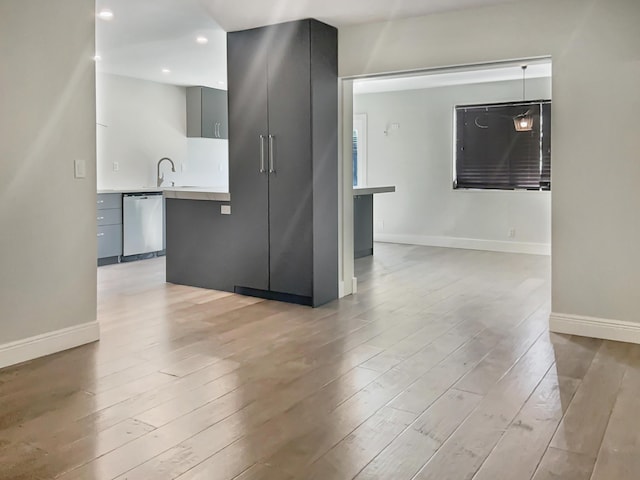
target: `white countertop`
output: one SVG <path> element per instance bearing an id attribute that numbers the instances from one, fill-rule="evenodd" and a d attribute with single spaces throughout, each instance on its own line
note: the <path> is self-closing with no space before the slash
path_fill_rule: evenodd
<path id="1" fill-rule="evenodd" d="M 98 194 L 121 193 L 141 193 L 162 192 L 164 187 L 134 187 L 132 188 L 124 188 L 102 189 L 98 189 L 97 192 Z"/>
<path id="2" fill-rule="evenodd" d="M 378 186 L 376 187 L 353 187 L 353 195 L 355 196 L 368 195 L 380 193 L 387 193 L 396 191 L 396 186 Z"/>
<path id="3" fill-rule="evenodd" d="M 143 187 L 125 188 L 103 189 L 96 190 L 98 194 L 119 193 L 123 194 L 130 193 L 141 193 L 162 192 L 166 198 L 179 199 L 199 200 L 220 201 L 230 201 L 230 194 L 220 187 L 210 186 L 212 187 L 192 186 L 164 186 L 162 187 Z"/>

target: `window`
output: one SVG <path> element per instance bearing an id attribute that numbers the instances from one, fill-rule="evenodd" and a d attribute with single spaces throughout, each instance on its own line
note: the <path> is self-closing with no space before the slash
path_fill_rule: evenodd
<path id="1" fill-rule="evenodd" d="M 539 190 L 550 190 L 550 166 L 551 162 L 550 139 L 551 100 L 481 105 L 457 106 L 455 110 L 456 118 L 456 147 L 454 188 L 493 189 L 511 190 L 516 189 Z M 533 116 L 533 129 L 529 131 L 516 131 L 513 118 L 527 112 Z"/>
<path id="2" fill-rule="evenodd" d="M 366 174 L 367 140 L 367 118 L 366 114 L 355 114 L 353 121 L 352 153 L 353 171 L 353 186 L 366 186 L 367 182 Z"/>

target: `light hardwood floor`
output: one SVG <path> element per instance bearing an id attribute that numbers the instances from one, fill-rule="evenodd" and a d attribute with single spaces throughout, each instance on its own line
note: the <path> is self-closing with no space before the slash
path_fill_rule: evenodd
<path id="1" fill-rule="evenodd" d="M 344 480 L 348 479 L 431 480 L 637 480 L 640 476 L 640 422 L 636 410 L 640 396 L 640 346 L 549 334 L 549 261 L 547 257 L 394 245 L 376 244 L 376 256 L 356 261 L 359 294 L 316 309 L 164 283 L 164 260 L 159 259 L 99 268 L 99 317 L 102 333 L 101 342 L 0 371 L 0 479 L 69 479 Z"/>

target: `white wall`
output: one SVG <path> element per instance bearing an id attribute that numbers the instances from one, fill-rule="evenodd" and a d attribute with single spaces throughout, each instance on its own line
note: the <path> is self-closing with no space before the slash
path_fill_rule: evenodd
<path id="1" fill-rule="evenodd" d="M 170 157 L 176 165 L 176 173 L 172 173 L 167 162 L 161 168 L 165 175 L 165 187 L 173 181 L 178 185 L 219 186 L 226 189 L 228 185 L 228 141 L 211 139 L 187 139 L 186 134 L 186 88 L 121 76 L 101 73 L 97 79 L 97 157 L 98 161 L 97 178 L 98 189 L 131 188 L 156 185 L 157 161 L 163 157 Z M 119 170 L 115 173 L 112 162 L 119 163 Z"/>
<path id="2" fill-rule="evenodd" d="M 555 313 L 621 321 L 640 322 L 640 296 L 636 293 L 640 280 L 640 223 L 637 211 L 640 200 L 640 164 L 638 158 L 636 125 L 640 108 L 640 3 L 636 0 L 539 0 L 535 2 L 518 2 L 383 23 L 340 28 L 339 73 L 343 76 L 406 70 L 551 55 L 553 59 L 552 179 L 553 185 L 552 220 L 552 308 Z M 585 332 L 579 326 L 574 333 Z"/>
<path id="3" fill-rule="evenodd" d="M 95 77 L 92 57 L 94 50 L 94 0 L 67 0 L 60 2 L 44 2 L 40 0 L 0 1 L 0 206 L 0 366 L 97 339 L 98 331 L 96 320 L 95 126 Z M 86 179 L 74 179 L 74 162 L 77 158 L 86 162 Z M 26 338 L 42 335 L 35 343 L 21 342 Z M 65 334 L 47 336 L 52 332 L 64 330 Z"/>
<path id="4" fill-rule="evenodd" d="M 414 90 L 354 95 L 354 113 L 366 113 L 368 121 L 368 184 L 373 185 L 396 185 L 396 193 L 374 195 L 374 233 L 376 240 L 426 245 L 449 246 L 529 253 L 550 253 L 551 229 L 551 203 L 550 192 L 537 192 L 481 190 L 456 190 L 452 189 L 454 144 L 454 107 L 458 105 L 522 100 L 522 81 L 507 81 Z M 527 99 L 551 99 L 551 78 L 527 79 Z M 398 123 L 400 128 L 383 135 L 391 123 Z M 508 233 L 511 228 L 515 229 L 515 238 L 509 238 Z"/>

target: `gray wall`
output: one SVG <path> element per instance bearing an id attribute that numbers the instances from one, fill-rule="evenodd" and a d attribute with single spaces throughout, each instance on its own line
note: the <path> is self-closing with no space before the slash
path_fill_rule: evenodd
<path id="1" fill-rule="evenodd" d="M 535 2 L 520 2 L 383 23 L 342 28 L 340 32 L 340 75 L 344 76 L 549 55 L 553 56 L 553 84 L 554 105 L 552 125 L 553 136 L 552 269 L 552 308 L 554 312 L 640 322 L 640 296 L 636 293 L 640 280 L 640 223 L 637 212 L 640 201 L 640 164 L 636 145 L 638 113 L 640 109 L 640 3 L 636 0 L 540 0 Z"/>
<path id="2" fill-rule="evenodd" d="M 374 232 L 376 240 L 405 243 L 513 251 L 528 253 L 549 253 L 551 238 L 551 192 L 476 190 L 456 190 L 452 189 L 454 144 L 454 109 L 456 105 L 513 101 L 522 100 L 522 81 L 505 81 L 404 91 L 354 95 L 354 112 L 367 114 L 368 126 L 368 184 L 373 185 L 395 184 L 397 191 L 392 194 L 375 195 Z M 551 98 L 551 78 L 527 79 L 527 99 Z M 401 128 L 384 133 L 391 123 L 398 123 Z M 511 228 L 515 229 L 515 238 L 509 238 L 508 233 Z"/>
<path id="3" fill-rule="evenodd" d="M 96 320 L 95 111 L 94 37 L 94 0 L 43 1 L 39 0 L 1 0 L 0 6 L 0 212 L 0 344 Z M 86 161 L 87 175 L 85 179 L 74 179 L 74 162 L 77 158 Z"/>

